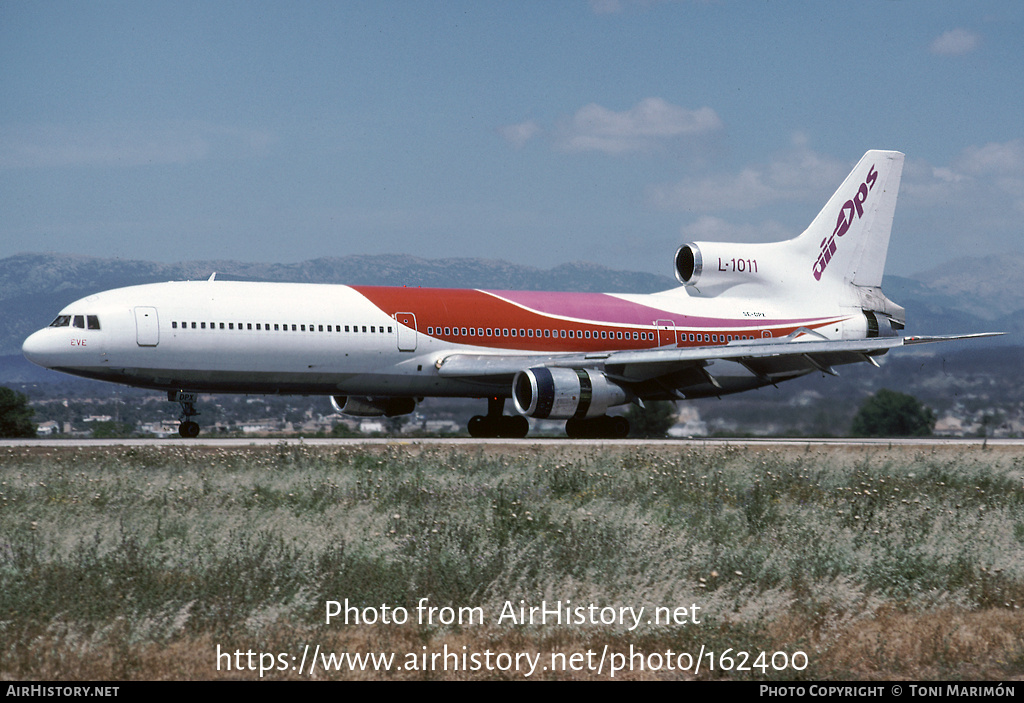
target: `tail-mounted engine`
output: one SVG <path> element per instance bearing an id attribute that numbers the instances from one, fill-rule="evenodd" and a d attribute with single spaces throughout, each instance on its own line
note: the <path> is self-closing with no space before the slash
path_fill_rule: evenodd
<path id="1" fill-rule="evenodd" d="M 364 417 L 375 417 L 384 416 L 391 417 L 413 413 L 416 406 L 416 400 L 412 398 L 381 398 L 342 396 L 331 396 L 331 404 L 337 412 L 351 416 Z"/>
<path id="2" fill-rule="evenodd" d="M 764 284 L 772 282 L 769 273 L 775 267 L 769 257 L 778 258 L 781 253 L 777 247 L 772 253 L 762 244 L 704 242 L 683 244 L 675 254 L 674 267 L 676 278 L 684 285 L 692 289 L 694 295 L 713 296 L 731 287 L 742 284 Z"/>
<path id="3" fill-rule="evenodd" d="M 609 380 L 603 373 L 591 370 L 554 367 L 538 367 L 517 372 L 513 380 L 513 401 L 518 412 L 527 416 L 542 419 L 590 418 L 603 415 L 608 408 L 629 402 L 631 396 L 626 390 Z"/>

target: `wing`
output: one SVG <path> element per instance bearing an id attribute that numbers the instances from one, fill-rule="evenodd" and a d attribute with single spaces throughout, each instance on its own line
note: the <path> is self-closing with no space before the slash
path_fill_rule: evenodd
<path id="1" fill-rule="evenodd" d="M 941 336 L 890 337 L 848 340 L 828 340 L 809 330 L 799 330 L 786 338 L 736 341 L 719 346 L 620 351 L 585 354 L 570 353 L 545 355 L 511 354 L 474 354 L 456 353 L 438 360 L 438 375 L 509 387 L 516 373 L 529 368 L 552 367 L 596 370 L 639 397 L 649 399 L 693 398 L 737 392 L 794 378 L 816 371 L 836 375 L 835 366 L 863 362 L 877 364 L 875 358 L 896 347 L 936 342 L 996 336 L 1001 333 Z"/>

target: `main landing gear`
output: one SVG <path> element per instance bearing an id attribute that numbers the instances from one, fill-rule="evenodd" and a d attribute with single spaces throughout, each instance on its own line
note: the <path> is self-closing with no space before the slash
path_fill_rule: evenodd
<path id="1" fill-rule="evenodd" d="M 194 438 L 198 436 L 200 432 L 200 425 L 190 419 L 200 413 L 195 408 L 195 403 L 198 398 L 198 394 L 180 391 L 168 391 L 168 400 L 174 402 L 178 402 L 181 407 L 182 412 L 180 417 L 179 432 L 180 436 L 184 438 Z"/>
<path id="2" fill-rule="evenodd" d="M 629 422 L 625 417 L 606 415 L 587 419 L 571 418 L 566 421 L 565 431 L 569 438 L 584 438 L 588 439 L 607 438 L 622 439 L 628 435 L 630 428 Z"/>
<path id="3" fill-rule="evenodd" d="M 488 410 L 486 416 L 475 415 L 468 423 L 468 430 L 470 435 L 475 438 L 522 438 L 526 436 L 529 430 L 529 424 L 525 416 L 506 416 L 502 414 L 505 401 L 504 397 L 489 397 L 488 402 Z"/>

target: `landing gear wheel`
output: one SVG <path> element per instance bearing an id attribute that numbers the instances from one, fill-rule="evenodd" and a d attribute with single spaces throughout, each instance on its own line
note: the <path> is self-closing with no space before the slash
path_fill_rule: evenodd
<path id="1" fill-rule="evenodd" d="M 179 428 L 179 433 L 182 438 L 194 438 L 198 436 L 200 432 L 200 425 L 193 421 L 185 421 L 180 423 Z"/>
<path id="2" fill-rule="evenodd" d="M 488 412 L 486 416 L 478 415 L 471 418 L 467 425 L 467 429 L 471 437 L 478 438 L 523 438 L 529 433 L 529 422 L 525 416 L 506 416 L 502 414 L 505 399 L 501 397 L 493 397 L 488 399 Z"/>
<path id="3" fill-rule="evenodd" d="M 608 423 L 610 432 L 609 435 L 613 438 L 625 438 L 628 436 L 630 429 L 629 421 L 623 416 L 613 416 L 608 418 L 610 422 Z"/>
<path id="4" fill-rule="evenodd" d="M 503 416 L 502 421 L 502 436 L 510 438 L 525 438 L 529 431 L 529 423 L 525 416 L 517 415 L 515 416 Z"/>
<path id="5" fill-rule="evenodd" d="M 586 436 L 585 432 L 587 423 L 583 420 L 576 418 L 569 418 L 565 424 L 565 430 L 567 437 L 574 439 L 587 437 Z"/>
<path id="6" fill-rule="evenodd" d="M 627 419 L 621 416 L 610 416 L 606 415 L 588 419 L 572 418 L 566 421 L 565 431 L 568 437 L 573 438 L 590 439 L 609 438 L 618 439 L 625 438 L 629 432 L 629 424 Z"/>
<path id="7" fill-rule="evenodd" d="M 478 438 L 484 438 L 492 436 L 489 431 L 489 424 L 486 417 L 478 415 L 472 417 L 469 422 L 467 428 L 471 437 Z"/>

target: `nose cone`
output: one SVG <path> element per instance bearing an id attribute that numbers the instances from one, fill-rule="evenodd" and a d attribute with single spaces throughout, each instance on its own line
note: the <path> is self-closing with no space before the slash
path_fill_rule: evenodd
<path id="1" fill-rule="evenodd" d="M 24 356 L 30 361 L 38 365 L 45 367 L 52 365 L 53 347 L 52 339 L 49 339 L 48 330 L 44 329 L 36 332 L 29 336 L 23 344 L 22 349 Z"/>

